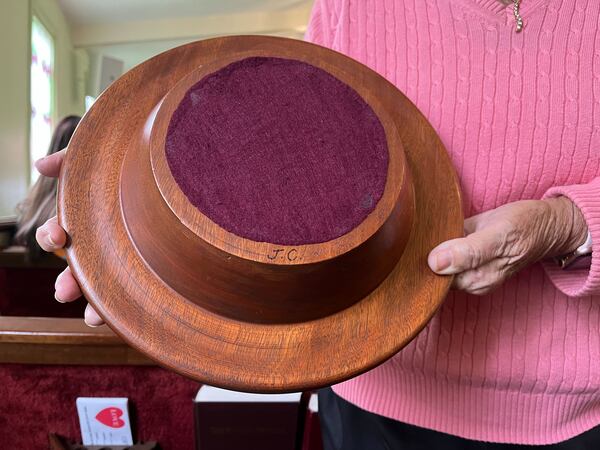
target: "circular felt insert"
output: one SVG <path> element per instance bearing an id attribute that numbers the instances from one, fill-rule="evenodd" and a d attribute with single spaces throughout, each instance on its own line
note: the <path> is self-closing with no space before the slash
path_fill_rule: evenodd
<path id="1" fill-rule="evenodd" d="M 384 192 L 388 163 L 388 150 L 384 128 L 371 107 L 350 87 L 322 69 L 300 61 L 269 57 L 251 57 L 233 63 L 204 78 L 189 89 L 173 114 L 168 128 L 165 147 L 167 161 L 174 178 L 191 203 L 221 227 L 243 238 L 283 245 L 299 245 L 326 242 L 344 235 L 359 225 L 374 209 Z"/>

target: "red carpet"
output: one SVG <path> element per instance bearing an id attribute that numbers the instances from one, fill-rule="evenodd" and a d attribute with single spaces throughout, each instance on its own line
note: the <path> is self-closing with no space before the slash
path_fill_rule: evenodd
<path id="1" fill-rule="evenodd" d="M 180 376 L 155 367 L 44 366 L 12 364 L 0 365 L 0 449 L 34 450 L 47 448 L 48 432 L 55 432 L 68 438 L 81 440 L 75 402 L 78 396 L 101 396 L 128 397 L 133 407 L 134 424 L 138 424 L 137 433 L 134 428 L 134 439 L 147 440 L 157 440 L 165 450 L 193 450 L 194 441 L 193 420 L 193 399 L 200 385 Z"/>

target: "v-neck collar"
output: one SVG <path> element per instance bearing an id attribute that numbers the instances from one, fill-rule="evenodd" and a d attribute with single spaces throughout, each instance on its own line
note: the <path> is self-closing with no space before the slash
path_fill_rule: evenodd
<path id="1" fill-rule="evenodd" d="M 472 10 L 479 12 L 484 16 L 493 20 L 500 21 L 504 23 L 513 17 L 513 2 L 506 4 L 499 0 L 459 0 Z M 526 25 L 528 16 L 547 5 L 552 0 L 521 0 L 520 7 L 520 12 L 523 17 Z"/>

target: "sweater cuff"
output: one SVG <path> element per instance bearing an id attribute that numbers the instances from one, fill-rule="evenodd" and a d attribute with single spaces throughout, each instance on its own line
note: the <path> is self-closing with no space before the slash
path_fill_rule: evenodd
<path id="1" fill-rule="evenodd" d="M 592 253 L 591 264 L 589 268 L 567 269 L 560 269 L 556 263 L 548 261 L 543 263 L 546 272 L 555 286 L 570 297 L 579 297 L 600 294 L 600 176 L 587 184 L 556 187 L 551 188 L 544 194 L 543 198 L 548 198 L 564 196 L 570 199 L 582 212 L 587 224 L 592 240 Z"/>

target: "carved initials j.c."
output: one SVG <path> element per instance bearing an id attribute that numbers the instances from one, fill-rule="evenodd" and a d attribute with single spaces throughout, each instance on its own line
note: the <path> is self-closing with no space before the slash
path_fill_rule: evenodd
<path id="1" fill-rule="evenodd" d="M 296 260 L 298 257 L 298 253 L 297 249 L 293 248 L 286 252 L 285 249 L 273 249 L 272 253 L 268 255 L 267 256 L 268 259 L 273 260 L 277 259 L 279 257 L 286 259 L 291 262 L 292 261 Z"/>

